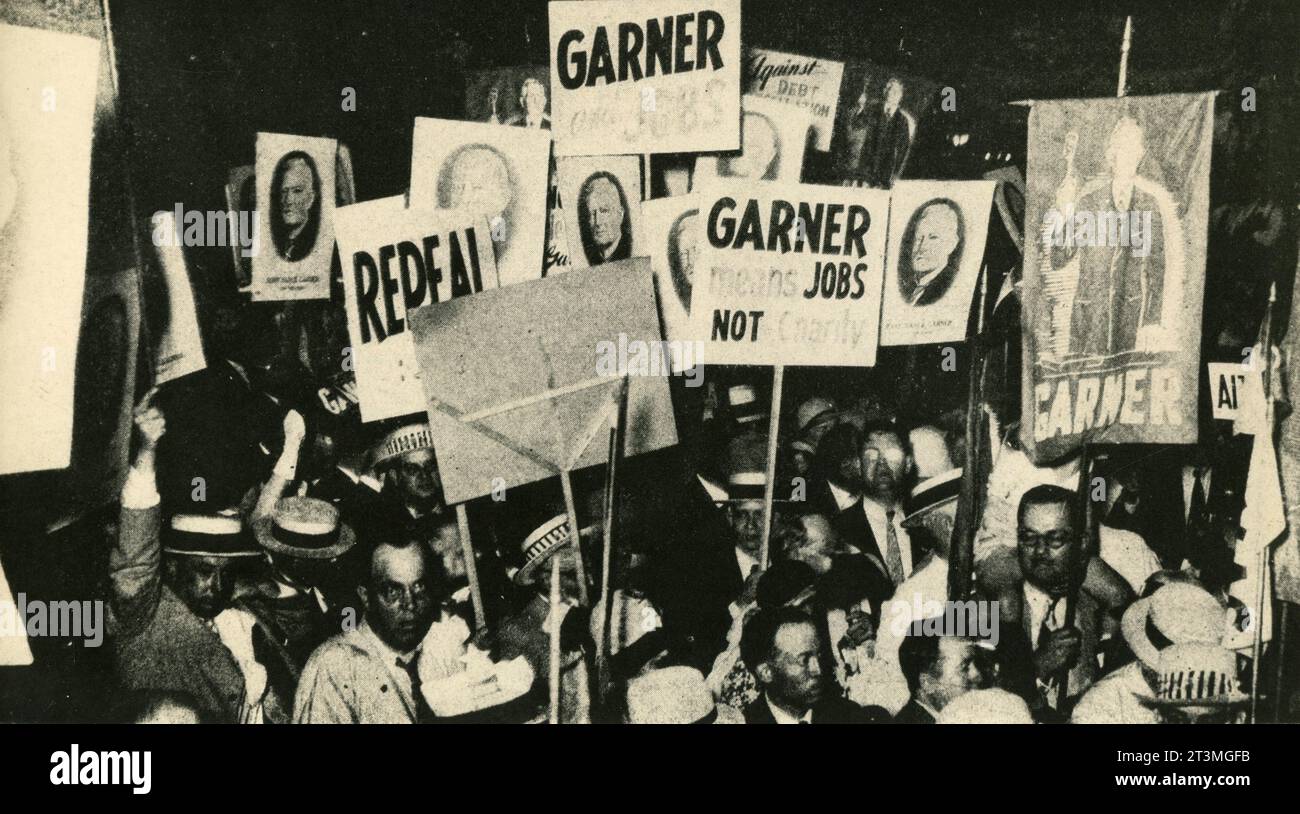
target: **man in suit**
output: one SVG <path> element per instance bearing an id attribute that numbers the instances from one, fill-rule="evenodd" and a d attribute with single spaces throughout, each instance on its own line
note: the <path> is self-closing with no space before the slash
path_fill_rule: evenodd
<path id="1" fill-rule="evenodd" d="M 843 422 L 829 429 L 821 438 L 816 448 L 816 453 L 809 477 L 809 501 L 813 510 L 833 518 L 861 500 L 860 486 L 861 476 L 860 450 L 862 445 L 861 432 L 857 426 L 850 422 Z"/>
<path id="2" fill-rule="evenodd" d="M 813 620 L 796 607 L 762 608 L 747 621 L 741 640 L 741 657 L 754 673 L 762 695 L 744 709 L 745 722 L 749 724 L 797 724 L 878 723 L 888 721 L 888 714 L 880 707 L 863 707 L 829 692 L 832 683 L 823 678 L 823 643 Z"/>
<path id="3" fill-rule="evenodd" d="M 874 422 L 867 425 L 862 432 L 859 460 L 862 499 L 840 512 L 835 521 L 836 529 L 843 543 L 866 555 L 875 557 L 886 566 L 887 574 L 895 585 L 900 584 L 915 569 L 916 555 L 908 531 L 902 524 L 904 516 L 901 501 L 907 494 L 915 467 L 907 434 L 888 422 Z"/>
<path id="4" fill-rule="evenodd" d="M 965 636 L 936 636 L 919 633 L 924 620 L 915 620 L 911 633 L 905 637 L 899 649 L 898 659 L 912 697 L 893 719 L 895 723 L 932 724 L 950 702 L 972 690 L 989 686 L 988 657 L 982 654 L 979 641 Z"/>

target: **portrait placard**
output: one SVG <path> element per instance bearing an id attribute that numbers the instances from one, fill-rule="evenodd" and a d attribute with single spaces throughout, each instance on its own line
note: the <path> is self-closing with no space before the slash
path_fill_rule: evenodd
<path id="1" fill-rule="evenodd" d="M 700 155 L 695 162 L 693 184 L 700 185 L 715 177 L 797 183 L 801 180 L 804 153 L 813 126 L 810 114 L 769 99 L 747 95 L 742 100 L 742 146 L 740 150 L 712 155 Z"/>
<path id="2" fill-rule="evenodd" d="M 653 270 L 661 320 L 666 340 L 691 340 L 689 316 L 700 232 L 699 223 L 699 198 L 693 194 L 645 201 L 642 205 L 645 227 L 646 243 Z"/>
<path id="3" fill-rule="evenodd" d="M 569 203 L 563 210 L 566 217 L 564 232 L 570 236 L 570 266 L 577 269 L 647 254 L 642 236 L 641 166 L 637 156 L 602 156 L 598 157 L 561 157 L 556 160 L 559 198 Z"/>
<path id="4" fill-rule="evenodd" d="M 253 301 L 328 299 L 330 294 L 330 274 L 334 248 L 333 214 L 335 209 L 337 142 L 332 139 L 270 133 L 257 133 L 255 171 L 259 217 L 259 248 L 253 263 L 251 294 Z"/>
<path id="5" fill-rule="evenodd" d="M 813 148 L 824 153 L 830 150 L 845 63 L 758 48 L 748 48 L 745 53 L 744 76 L 744 94 L 772 100 L 809 115 L 816 134 Z"/>

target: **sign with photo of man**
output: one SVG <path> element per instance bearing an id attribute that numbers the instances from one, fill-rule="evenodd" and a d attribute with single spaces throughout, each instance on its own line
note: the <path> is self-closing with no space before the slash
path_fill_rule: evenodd
<path id="1" fill-rule="evenodd" d="M 971 303 L 980 272 L 995 182 L 989 181 L 901 181 L 893 187 L 891 198 L 891 224 L 883 308 L 881 344 L 885 346 L 965 341 Z"/>
<path id="2" fill-rule="evenodd" d="M 1029 120 L 1028 186 L 1024 263 L 1024 420 L 1022 438 L 1036 461 L 1055 459 L 1085 442 L 1194 443 L 1197 437 L 1198 355 L 1204 275 L 1213 97 L 1207 93 L 1034 103 Z"/>
<path id="3" fill-rule="evenodd" d="M 693 194 L 648 200 L 642 206 L 645 223 L 646 244 L 653 269 L 657 296 L 665 337 L 671 341 L 691 341 L 689 317 L 696 262 L 699 255 L 699 198 Z"/>
<path id="4" fill-rule="evenodd" d="M 259 218 L 259 251 L 253 262 L 251 296 L 254 301 L 329 299 L 330 274 L 334 248 L 333 215 L 335 207 L 335 167 L 338 150 L 336 141 L 332 139 L 269 133 L 257 133 L 255 172 Z"/>
<path id="5" fill-rule="evenodd" d="M 900 177 L 905 168 L 922 121 L 931 106 L 937 85 L 933 81 L 907 75 L 871 63 L 856 61 L 846 64 L 840 88 L 840 98 L 832 147 L 838 176 L 846 183 L 887 189 Z"/>
<path id="6" fill-rule="evenodd" d="M 470 71 L 466 79 L 465 112 L 467 121 L 482 122 L 551 130 L 549 94 L 549 71 L 547 66 L 525 65 Z"/>
<path id="7" fill-rule="evenodd" d="M 411 208 L 463 209 L 487 218 L 502 286 L 541 277 L 545 247 L 551 134 L 542 128 L 506 127 L 491 123 L 469 122 L 417 117 L 414 125 L 410 199 Z"/>
<path id="8" fill-rule="evenodd" d="M 557 156 L 670 153 L 734 150 L 740 148 L 741 36 L 741 0 L 640 0 L 634 4 L 620 0 L 556 0 L 548 4 L 549 15 L 552 117 Z"/>
<path id="9" fill-rule="evenodd" d="M 602 157 L 562 157 L 557 159 L 558 188 L 561 199 L 574 202 L 564 210 L 567 218 L 565 232 L 574 237 L 570 241 L 570 263 L 573 268 L 583 268 L 645 255 L 641 227 L 641 166 L 637 156 L 606 156 Z"/>
<path id="10" fill-rule="evenodd" d="M 717 177 L 798 183 L 801 179 L 804 154 L 813 126 L 813 119 L 808 113 L 762 97 L 747 95 L 742 100 L 742 148 L 736 151 L 700 156 L 695 161 L 693 183 L 700 184 Z"/>

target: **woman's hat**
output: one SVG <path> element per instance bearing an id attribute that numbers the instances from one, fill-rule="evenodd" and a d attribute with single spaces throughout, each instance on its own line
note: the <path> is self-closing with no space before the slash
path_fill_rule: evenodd
<path id="1" fill-rule="evenodd" d="M 334 559 L 355 546 L 357 536 L 349 526 L 339 524 L 339 511 L 329 502 L 315 498 L 294 496 L 280 499 L 272 516 L 261 519 L 254 524 L 254 532 L 259 545 L 273 554 L 309 559 Z"/>
<path id="2" fill-rule="evenodd" d="M 1137 696 L 1146 706 L 1156 707 L 1199 708 L 1218 708 L 1242 705 L 1250 700 L 1250 696 L 1241 691 L 1238 684 L 1235 653 L 1219 645 L 1196 642 L 1170 645 L 1159 653 L 1157 691 L 1155 696 Z"/>
<path id="3" fill-rule="evenodd" d="M 198 556 L 237 557 L 260 556 L 261 552 L 254 546 L 245 531 L 241 518 L 236 515 L 212 514 L 178 514 L 171 517 L 162 549 L 168 553 Z"/>
<path id="4" fill-rule="evenodd" d="M 1217 645 L 1221 643 L 1228 628 L 1231 611 L 1200 586 L 1177 582 L 1162 586 L 1149 597 L 1135 601 L 1124 613 L 1121 623 L 1122 633 L 1130 648 L 1143 664 L 1154 669 L 1158 668 L 1162 651 L 1171 645 L 1200 643 Z"/>

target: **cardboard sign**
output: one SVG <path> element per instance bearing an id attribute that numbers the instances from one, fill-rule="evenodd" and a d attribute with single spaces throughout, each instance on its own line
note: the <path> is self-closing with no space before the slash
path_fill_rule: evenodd
<path id="1" fill-rule="evenodd" d="M 883 303 L 881 346 L 965 341 L 971 304 L 981 268 L 994 187 L 993 181 L 902 181 L 894 186 L 891 196 L 889 249 Z"/>
<path id="2" fill-rule="evenodd" d="M 251 294 L 254 301 L 328 299 L 330 294 L 330 269 L 335 245 L 333 223 L 335 201 L 337 141 L 330 139 L 267 133 L 257 133 L 255 172 L 260 230 L 260 249 L 254 261 Z"/>
<path id="3" fill-rule="evenodd" d="M 406 209 L 402 195 L 341 207 L 336 213 L 336 231 L 343 268 L 343 289 L 362 421 L 367 422 L 423 411 L 425 403 L 409 327 L 409 313 L 418 306 L 445 301 L 498 286 L 498 280 L 486 218 L 466 212 Z"/>
<path id="4" fill-rule="evenodd" d="M 168 320 L 165 325 L 157 329 L 157 344 L 154 355 L 154 383 L 161 384 L 207 368 L 189 272 L 182 247 L 176 242 L 156 244 L 155 248 L 166 294 Z M 168 211 L 158 211 L 152 216 L 151 225 L 155 234 L 175 233 L 176 225 L 174 214 Z"/>
<path id="5" fill-rule="evenodd" d="M 0 348 L 0 380 L 6 384 L 0 415 L 4 441 L 0 442 L 0 475 L 68 466 L 72 434 L 74 372 L 86 269 L 89 183 L 93 119 L 101 47 L 98 39 L 0 24 L 0 152 Z"/>
<path id="6" fill-rule="evenodd" d="M 878 342 L 889 198 L 888 192 L 853 188 L 720 180 L 700 190 L 700 253 L 691 302 L 691 339 L 705 340 L 704 361 L 708 364 L 873 366 Z"/>
<path id="7" fill-rule="evenodd" d="M 722 154 L 697 157 L 695 164 L 693 183 L 699 185 L 717 177 L 739 179 L 797 182 L 801 180 L 804 153 L 812 126 L 812 118 L 806 113 L 760 97 L 746 96 L 742 101 L 742 146 L 740 150 Z"/>
<path id="8" fill-rule="evenodd" d="M 1197 439 L 1200 330 L 1207 227 L 1210 149 L 1213 126 L 1213 96 L 1205 94 L 1039 102 L 1029 116 L 1028 193 L 1024 235 L 1022 441 L 1034 462 L 1054 461 L 1085 443 L 1195 443 Z"/>
<path id="9" fill-rule="evenodd" d="M 649 0 L 630 4 L 621 0 L 561 0 L 549 3 L 552 103 L 557 155 L 643 154 L 735 150 L 740 148 L 741 9 L 739 0 Z"/>
<path id="10" fill-rule="evenodd" d="M 558 185 L 560 200 L 573 202 L 563 210 L 566 216 L 565 233 L 570 236 L 570 264 L 572 268 L 584 268 L 647 254 L 642 236 L 640 160 L 635 156 L 557 158 Z"/>
<path id="11" fill-rule="evenodd" d="M 612 349 L 660 340 L 649 264 L 645 258 L 634 258 L 415 309 L 410 318 L 447 502 L 458 503 L 491 493 L 495 485 L 510 488 L 552 476 L 561 468 L 575 469 L 606 462 L 610 416 L 608 411 L 621 376 L 604 365 Z M 635 455 L 673 445 L 677 437 L 667 379 L 659 375 L 632 375 L 629 380 L 626 455 Z M 484 375 L 484 365 L 490 365 L 492 375 Z"/>
<path id="12" fill-rule="evenodd" d="M 810 115 L 816 134 L 814 149 L 823 152 L 830 151 L 844 68 L 845 63 L 757 48 L 748 48 L 746 54 L 744 69 L 744 90 L 747 95 L 769 99 Z"/>
<path id="13" fill-rule="evenodd" d="M 699 198 L 693 194 L 647 201 L 642 205 L 645 222 L 646 243 L 651 261 L 662 324 L 666 339 L 682 341 L 691 339 L 689 316 L 696 262 L 699 255 Z"/>
<path id="14" fill-rule="evenodd" d="M 923 120 L 932 104 L 938 84 L 930 80 L 901 73 L 893 69 L 862 61 L 855 61 L 845 64 L 831 152 L 838 176 L 842 181 L 878 188 L 890 188 L 904 171 Z"/>
<path id="15" fill-rule="evenodd" d="M 466 75 L 465 118 L 469 121 L 551 130 L 551 122 L 549 98 L 550 90 L 549 70 L 546 65 L 534 66 L 527 65 L 471 71 Z"/>
<path id="16" fill-rule="evenodd" d="M 512 127 L 420 117 L 415 120 L 409 204 L 414 208 L 460 209 L 485 218 L 489 224 L 501 286 L 540 278 L 542 273 L 546 234 L 550 133 L 538 128 Z"/>

